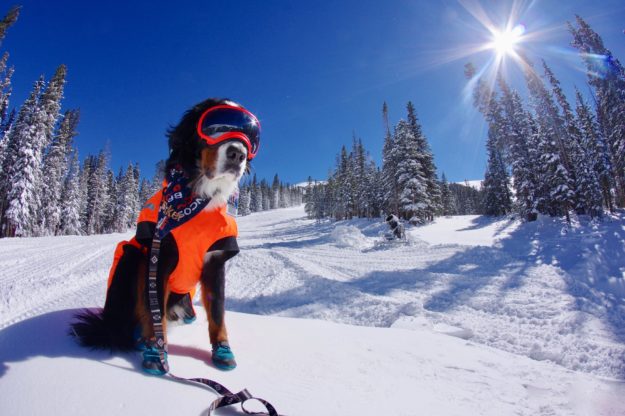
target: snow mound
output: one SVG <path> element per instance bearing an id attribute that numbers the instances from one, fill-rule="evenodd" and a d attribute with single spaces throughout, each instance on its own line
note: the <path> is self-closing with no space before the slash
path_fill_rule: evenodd
<path id="1" fill-rule="evenodd" d="M 369 248 L 373 245 L 371 243 L 367 238 L 357 227 L 349 225 L 342 225 L 335 227 L 331 234 L 331 239 L 337 247 L 344 248 L 353 248 L 361 250 Z"/>

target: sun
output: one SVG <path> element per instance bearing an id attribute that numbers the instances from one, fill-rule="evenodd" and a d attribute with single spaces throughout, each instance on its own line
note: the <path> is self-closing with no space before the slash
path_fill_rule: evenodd
<path id="1" fill-rule="evenodd" d="M 500 58 L 504 56 L 514 54 L 516 46 L 523 40 L 523 35 L 525 32 L 525 27 L 520 24 L 511 29 L 506 29 L 502 31 L 492 30 L 492 41 L 488 44 L 489 48 L 494 49 Z"/>

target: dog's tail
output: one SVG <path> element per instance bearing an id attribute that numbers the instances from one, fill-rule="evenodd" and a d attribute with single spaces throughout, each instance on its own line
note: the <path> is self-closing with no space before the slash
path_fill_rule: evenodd
<path id="1" fill-rule="evenodd" d="M 70 329 L 69 334 L 75 338 L 80 345 L 96 349 L 104 349 L 125 351 L 133 349 L 132 340 L 132 333 L 127 326 L 120 323 L 108 316 L 103 309 L 92 310 L 86 309 L 74 316 L 75 321 L 70 324 Z"/>

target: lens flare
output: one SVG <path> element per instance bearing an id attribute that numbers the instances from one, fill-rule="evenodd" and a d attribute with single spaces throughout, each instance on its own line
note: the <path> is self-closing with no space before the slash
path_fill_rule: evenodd
<path id="1" fill-rule="evenodd" d="M 495 50 L 499 56 L 502 56 L 512 54 L 515 50 L 516 45 L 522 41 L 523 34 L 525 33 L 525 25 L 519 24 L 512 29 L 507 29 L 503 31 L 492 31 L 493 39 L 489 46 L 491 48 Z"/>

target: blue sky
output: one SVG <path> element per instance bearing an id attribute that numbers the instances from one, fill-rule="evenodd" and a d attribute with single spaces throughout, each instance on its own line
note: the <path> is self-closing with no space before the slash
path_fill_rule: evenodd
<path id="1" fill-rule="evenodd" d="M 490 50 L 471 54 L 471 48 L 489 41 L 488 31 L 466 10 L 480 5 L 495 24 L 504 25 L 514 4 L 510 1 L 314 1 L 159 1 L 24 1 L 19 21 L 10 29 L 0 49 L 10 53 L 10 62 L 14 67 L 12 106 L 20 106 L 40 73 L 48 79 L 61 62 L 69 67 L 63 109 L 81 108 L 81 120 L 76 144 L 82 156 L 99 151 L 108 141 L 114 170 L 138 160 L 145 176 L 151 177 L 156 161 L 167 156 L 165 129 L 176 123 L 187 107 L 208 97 L 229 97 L 242 103 L 259 117 L 263 128 L 260 152 L 252 164 L 259 177 L 270 179 L 275 173 L 292 184 L 308 177 L 325 178 L 342 144 L 350 145 L 354 130 L 379 164 L 383 142 L 382 103 L 387 101 L 392 125 L 405 115 L 406 101 L 412 100 L 433 151 L 437 168 L 453 181 L 482 178 L 485 165 L 484 124 L 467 99 L 463 65 L 470 60 L 482 68 L 494 54 Z M 571 39 L 564 24 L 578 13 L 591 24 L 618 59 L 625 60 L 625 4 L 622 0 L 515 2 L 522 12 L 518 20 L 535 39 L 520 45 L 534 61 L 544 57 L 569 92 L 575 84 L 586 89 L 581 62 L 569 45 Z M 508 80 L 522 88 L 522 79 L 512 65 L 508 65 Z"/>

